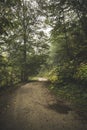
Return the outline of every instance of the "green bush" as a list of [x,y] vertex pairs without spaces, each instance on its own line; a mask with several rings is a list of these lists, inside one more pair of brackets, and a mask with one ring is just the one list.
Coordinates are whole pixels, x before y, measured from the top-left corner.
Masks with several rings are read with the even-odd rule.
[[73,77],[74,70],[73,72],[74,68],[72,64],[71,66],[67,63],[61,66],[55,67],[48,73],[48,77],[51,82],[54,83],[62,83],[66,81],[70,81]]
[[71,81],[73,78],[74,70],[74,66],[72,64],[66,63],[64,64],[61,66],[60,65],[59,71],[58,69],[60,79],[64,82],[67,81]]
[[48,74],[48,77],[51,82],[54,83],[58,82],[58,79],[57,68],[53,68]]
[[87,64],[81,64],[78,68],[75,75],[74,74],[75,79],[80,80],[78,81],[83,81],[83,83],[87,83]]

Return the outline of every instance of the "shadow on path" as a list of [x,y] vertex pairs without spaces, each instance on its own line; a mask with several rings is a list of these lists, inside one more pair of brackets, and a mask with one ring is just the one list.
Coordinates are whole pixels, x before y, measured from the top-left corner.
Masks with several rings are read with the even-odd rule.
[[71,111],[73,110],[68,106],[62,103],[53,103],[55,104],[50,104],[48,107],[48,108],[53,110],[61,114],[68,114],[70,110]]

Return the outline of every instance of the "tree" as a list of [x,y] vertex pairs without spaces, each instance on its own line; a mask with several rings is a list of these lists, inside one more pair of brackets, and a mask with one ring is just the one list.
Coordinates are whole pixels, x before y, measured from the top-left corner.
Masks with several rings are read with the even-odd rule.
[[[49,14],[50,22],[53,28],[51,35],[51,41],[52,45],[51,54],[53,58],[53,65],[55,65],[55,62],[57,67],[62,68],[58,71],[60,71],[60,75],[62,75],[65,79],[65,81],[67,76],[67,80],[68,79],[72,78],[70,79],[72,80],[77,69],[80,65],[80,64],[85,63],[86,65],[87,61],[87,54],[86,56],[87,48],[87,43],[86,22],[87,16],[86,18],[87,8],[86,10],[87,3],[86,1],[82,2],[78,0],[74,1],[66,0],[61,0],[53,1],[55,0],[50,0],[49,5]],[[65,76],[66,74],[66,77]]]
[[[3,58],[2,59],[6,58],[5,67],[6,71],[8,75],[8,84],[11,85],[20,81],[24,82],[28,80],[28,77],[32,75],[33,74],[37,74],[41,67],[41,65],[45,63],[48,51],[47,53],[47,51],[49,47],[46,34],[43,34],[46,32],[42,30],[41,31],[40,26],[43,26],[44,20],[41,20],[41,15],[39,12],[40,10],[37,1],[29,0],[31,1],[24,1],[26,0],[19,1],[17,2],[16,0],[12,1],[8,1],[8,0],[2,2],[2,12],[1,19],[3,16],[3,12],[5,18],[8,22],[9,23],[5,25],[5,20],[2,21],[2,31],[0,36],[1,40],[0,39],[1,44],[0,49],[0,53]],[[35,66],[35,62],[37,62],[36,64]]]
[[[6,0],[6,1],[4,0],[2,1],[0,1],[0,73],[1,77],[0,79],[2,79],[3,85],[7,85],[5,84],[9,85],[9,74],[10,72],[8,70],[8,44],[7,40],[9,39],[10,42],[11,40],[9,38],[11,34],[12,36],[11,31],[13,27],[14,29],[14,20],[15,14],[18,4],[20,1],[21,0],[15,1],[17,0],[10,1]],[[2,82],[0,85],[1,86],[2,86]]]

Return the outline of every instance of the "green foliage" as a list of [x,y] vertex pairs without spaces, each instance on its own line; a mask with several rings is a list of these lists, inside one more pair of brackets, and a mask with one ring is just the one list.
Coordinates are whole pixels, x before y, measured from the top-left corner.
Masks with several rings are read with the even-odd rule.
[[[21,0],[23,1],[17,0],[19,1],[13,0],[14,1],[8,0],[4,0],[0,2],[0,54],[2,58],[0,56],[0,76],[6,79],[2,81],[9,84],[13,82],[25,81],[29,78],[28,77],[39,73],[42,66],[42,69],[53,83],[66,82],[72,81],[73,79],[85,82],[87,81],[87,73],[86,69],[87,63],[87,27],[87,18],[86,11],[87,13],[86,6],[86,1],[85,1],[81,3],[77,0],[70,1],[66,0],[59,0],[55,1],[55,0],[46,1],[36,0],[37,5],[34,8],[32,4],[33,0],[29,1]],[[47,34],[45,30],[46,29],[48,24],[52,26],[52,29],[49,42],[48,39]],[[86,63],[82,65],[81,63]],[[50,46],[50,51],[49,48],[49,44]],[[41,29],[41,27],[43,28],[45,29]],[[4,54],[5,56],[2,55]],[[49,61],[48,59],[49,56]]]
[[60,67],[59,74],[61,78],[64,82],[68,82],[73,80],[73,77],[75,69],[74,65],[70,63],[65,63]]
[[53,68],[53,69],[49,71],[48,75],[48,79],[53,83],[58,82],[57,69],[58,68]]
[[24,82],[28,80],[28,77],[34,75],[38,74],[41,68],[42,64],[45,64],[48,56],[48,51],[49,47],[47,39],[48,38],[43,30],[40,30],[40,24],[42,27],[42,22],[39,18],[41,14],[39,14],[38,10],[39,6],[36,4],[35,8],[32,3],[33,1],[34,0],[28,1],[22,0],[12,0],[14,1],[8,0],[2,0],[4,1],[0,1],[0,86],[13,86],[13,84],[14,84],[21,81],[22,82]]
[[[63,82],[68,82],[74,80],[74,79],[75,72],[78,75],[79,75],[75,80],[79,80],[85,82],[86,82],[86,72],[84,73],[81,67],[77,70],[76,70],[78,65],[79,67],[81,63],[87,63],[87,35],[86,31],[87,31],[85,28],[87,28],[87,23],[86,25],[85,19],[87,22],[86,9],[83,2],[82,4],[78,1],[77,0],[72,2],[68,1],[69,0],[63,1],[59,0],[55,2],[54,0],[50,1],[49,7],[50,15],[50,20],[52,24],[53,28],[51,35],[50,42],[51,40],[50,58],[52,62],[51,63],[55,68],[55,65],[58,69],[57,74]],[[80,7],[82,6],[84,8],[84,12]],[[85,71],[85,68],[84,69]],[[83,73],[85,74],[82,74]]]
[[5,86],[7,84],[8,78],[7,80],[8,76],[7,65],[6,66],[7,62],[6,59],[2,56],[0,54],[0,87],[3,86]]
[[82,84],[77,85],[79,84],[72,83],[68,83],[68,84],[63,85],[65,84],[59,84],[55,86],[56,85],[50,85],[49,88],[50,90],[54,91],[54,92],[58,98],[69,102],[71,103],[71,105],[77,109],[80,109],[82,111],[86,111],[87,113],[87,89],[84,87],[80,85]]
[[46,63],[47,55],[43,54],[39,55],[33,55],[29,56],[27,63],[27,71],[29,76],[33,76],[38,74],[40,71],[42,67],[42,65],[44,65]]
[[87,83],[87,64],[81,64],[77,69],[76,73],[74,77],[79,81],[85,83]]

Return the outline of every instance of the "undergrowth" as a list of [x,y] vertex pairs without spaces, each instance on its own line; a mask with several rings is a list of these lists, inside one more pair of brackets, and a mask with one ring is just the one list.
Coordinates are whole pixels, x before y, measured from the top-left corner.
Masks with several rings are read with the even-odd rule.
[[73,83],[69,83],[67,84],[62,84],[64,85],[60,84],[58,84],[54,85],[56,84],[51,84],[49,87],[49,89],[53,91],[57,96],[57,97],[70,102],[73,106],[74,107],[76,107],[83,111],[86,111],[87,113],[87,88],[77,84]]

